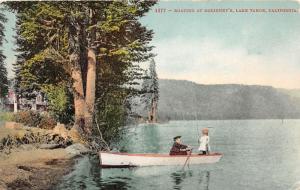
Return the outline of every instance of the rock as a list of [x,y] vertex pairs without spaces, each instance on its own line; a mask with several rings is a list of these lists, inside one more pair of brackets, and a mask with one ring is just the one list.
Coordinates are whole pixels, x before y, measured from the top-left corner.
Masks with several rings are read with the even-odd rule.
[[32,167],[30,167],[22,165],[17,165],[17,168],[25,171],[32,171]]
[[80,143],[76,143],[76,144],[71,145],[66,148],[65,150],[70,154],[74,155],[78,155],[85,154],[91,152],[91,150],[89,149],[84,145]]
[[68,134],[74,142],[80,142],[81,140],[81,136],[79,130],[75,125],[74,127],[72,127]]
[[11,129],[21,129],[22,128],[22,124],[14,122],[5,122],[5,127]]
[[62,124],[58,123],[56,127],[55,125],[55,129],[54,127],[53,132],[54,133],[58,134],[64,138],[67,138],[68,136],[68,132],[69,132],[66,128],[64,124]]
[[42,149],[53,149],[58,148],[62,145],[58,144],[43,144],[39,145],[39,148]]

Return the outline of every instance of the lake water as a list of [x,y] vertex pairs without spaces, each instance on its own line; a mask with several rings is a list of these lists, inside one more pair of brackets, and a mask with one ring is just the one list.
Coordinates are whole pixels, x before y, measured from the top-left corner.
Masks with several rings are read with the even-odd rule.
[[76,166],[74,171],[65,177],[57,189],[125,189],[134,189],[138,190],[159,189],[165,190],[170,189],[179,189],[220,190],[283,190],[294,189],[295,184],[300,181],[300,120],[229,120],[225,121],[173,121],[167,124],[151,125],[144,125],[131,128],[128,137],[123,143],[122,150],[134,153],[149,153],[153,152],[160,153],[164,153],[169,152],[174,136],[181,135],[183,143],[191,145],[196,149],[197,145],[197,135],[199,130],[204,127],[210,128],[211,147],[213,151],[220,152],[224,154],[223,158],[218,163],[210,165],[192,165],[188,168],[182,171],[182,166],[167,166],[145,167],[130,169],[100,169],[98,159],[86,157],[80,160]]

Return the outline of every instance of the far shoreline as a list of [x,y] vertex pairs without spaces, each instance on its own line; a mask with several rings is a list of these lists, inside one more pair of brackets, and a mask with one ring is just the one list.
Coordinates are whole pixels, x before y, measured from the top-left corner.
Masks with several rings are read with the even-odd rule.
[[[254,120],[261,121],[269,121],[276,120],[280,121],[293,120],[300,120],[300,118],[290,118],[284,119],[272,118],[264,119],[251,118],[247,119],[189,119],[185,120],[181,119],[175,120],[177,119],[171,120],[173,119],[166,121],[159,121],[155,123],[149,123],[145,122],[137,123],[137,125],[148,125],[163,124],[167,124],[171,122],[179,122],[183,121],[185,122],[202,121],[256,121]],[[129,126],[131,126],[130,124]]]

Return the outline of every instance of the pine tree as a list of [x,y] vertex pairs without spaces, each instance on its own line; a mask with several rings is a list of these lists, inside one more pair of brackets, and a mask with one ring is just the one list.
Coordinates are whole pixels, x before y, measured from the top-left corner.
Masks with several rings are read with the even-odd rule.
[[144,93],[142,97],[142,100],[144,104],[145,108],[145,109],[148,113],[148,122],[152,123],[156,123],[157,121],[157,111],[159,96],[159,90],[158,77],[156,71],[156,64],[154,60],[155,59],[151,59],[149,69],[149,73],[146,72],[145,74],[146,76],[143,82],[142,86],[142,90]]
[[[47,92],[50,86],[64,85],[68,89],[72,89],[74,101],[75,115],[75,125],[81,123],[89,130],[93,122],[93,117],[97,111],[97,117],[110,108],[111,104],[118,104],[118,109],[122,107],[127,97],[136,92],[128,86],[134,83],[135,79],[140,77],[140,69],[135,63],[146,61],[154,55],[150,52],[153,47],[149,45],[153,35],[152,31],[141,25],[139,19],[156,3],[151,1],[133,1],[129,3],[125,1],[95,1],[93,2],[6,2],[9,8],[16,11],[19,25],[17,29],[17,43],[19,47],[19,53],[16,68],[20,89],[28,94],[35,90],[43,90]],[[114,100],[107,100],[114,96]],[[101,117],[100,122],[106,119]]]
[[[7,92],[8,86],[7,71],[4,63],[5,57],[3,54],[3,51],[0,49],[0,98],[5,96]],[[6,16],[2,13],[0,13],[0,48],[3,46],[4,36],[4,23],[8,20],[4,17]]]

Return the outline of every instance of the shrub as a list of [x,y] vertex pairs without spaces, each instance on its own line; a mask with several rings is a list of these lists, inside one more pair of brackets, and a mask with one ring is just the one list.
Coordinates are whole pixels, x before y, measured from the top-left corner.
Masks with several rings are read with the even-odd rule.
[[46,115],[42,115],[42,118],[41,119],[38,127],[44,129],[49,129],[47,130],[53,129],[56,125],[57,123],[54,118],[51,117]]
[[74,110],[72,100],[73,100],[72,95],[65,84],[61,83],[63,84],[55,85],[44,85],[42,89],[45,94],[47,98],[48,104],[48,110],[51,115],[52,116],[58,121],[62,123],[67,124],[73,121]]
[[45,114],[43,114],[43,115],[37,112],[31,111],[23,111],[16,113],[13,120],[16,122],[24,124],[26,126],[33,127],[37,127],[45,129],[53,129],[56,125],[56,121],[51,117]]
[[38,112],[28,111],[19,111],[21,112],[17,112],[14,116],[14,121],[20,123],[21,123],[27,126],[32,127],[37,127],[39,125],[41,118],[40,114],[36,113]]

